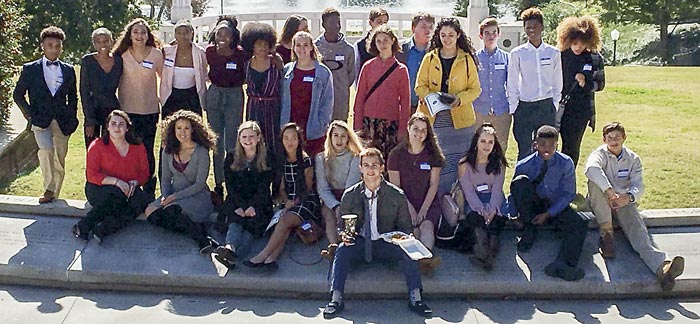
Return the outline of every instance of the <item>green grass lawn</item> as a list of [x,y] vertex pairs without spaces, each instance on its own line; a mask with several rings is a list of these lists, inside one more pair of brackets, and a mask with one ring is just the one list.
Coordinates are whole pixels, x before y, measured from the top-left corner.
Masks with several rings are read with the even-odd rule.
[[[586,185],[583,167],[588,154],[602,142],[601,128],[607,121],[618,121],[624,123],[628,134],[627,145],[642,157],[645,170],[646,193],[640,203],[643,209],[700,207],[700,148],[700,105],[695,99],[700,91],[700,68],[659,67],[607,67],[606,72],[607,82],[605,90],[597,94],[597,129],[595,133],[587,132],[582,143],[582,156],[576,171],[578,192],[585,196]],[[66,177],[61,197],[69,199],[84,199],[85,153],[82,127],[70,139]],[[36,196],[42,194],[40,172],[38,168],[26,174],[21,175],[1,191],[13,195]],[[511,135],[508,156],[509,162],[514,166],[517,146]],[[513,171],[512,167],[508,169],[507,180]],[[213,184],[213,174],[209,179]]]

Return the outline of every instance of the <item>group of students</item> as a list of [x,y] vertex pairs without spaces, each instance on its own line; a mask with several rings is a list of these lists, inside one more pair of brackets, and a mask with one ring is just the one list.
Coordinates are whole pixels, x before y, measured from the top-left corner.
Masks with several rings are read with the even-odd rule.
[[[557,258],[544,268],[547,275],[575,281],[585,277],[578,263],[589,222],[569,206],[576,194],[575,171],[585,127],[595,130],[594,92],[603,89],[605,81],[600,46],[600,28],[593,17],[568,17],[557,27],[558,49],[542,41],[543,17],[538,8],[529,8],[520,15],[529,41],[508,53],[498,48],[500,30],[496,19],[488,18],[479,25],[484,48],[476,51],[456,18],[445,18],[436,24],[433,15],[419,12],[412,20],[413,36],[401,44],[387,22],[390,15],[380,7],[371,11],[368,19],[372,30],[353,46],[340,31],[340,13],[331,7],[322,13],[324,33],[313,40],[305,17],[294,15],[286,21],[279,43],[272,25],[249,22],[240,33],[235,17],[221,16],[205,50],[193,43],[194,29],[187,21],[175,25],[175,42],[163,48],[144,19],[130,21],[115,43],[109,30],[100,27],[91,35],[96,52],[81,59],[80,87],[87,152],[85,194],[93,209],[72,229],[75,237],[100,242],[144,213],[151,224],[192,237],[202,254],[211,253],[224,265],[233,269],[240,259],[246,267],[273,271],[279,268],[277,261],[291,232],[322,226],[330,244],[320,253],[331,261],[331,300],[323,311],[327,319],[344,310],[343,287],[353,259],[373,260],[373,256],[399,261],[409,289],[409,309],[425,316],[433,312],[421,299],[421,273],[430,276],[441,261],[439,256],[413,261],[396,246],[380,239],[380,234],[398,230],[413,235],[432,251],[441,218],[452,227],[459,223],[473,229],[476,239],[471,263],[486,270],[493,269],[499,248],[499,235],[510,216],[521,233],[517,248],[523,254],[533,247],[538,225],[551,224],[564,235]],[[58,198],[63,180],[68,137],[78,128],[76,78],[73,67],[59,60],[65,33],[53,25],[40,33],[43,58],[24,65],[14,93],[15,101],[31,124],[38,146],[45,191],[38,202],[47,203]],[[586,163],[590,201],[601,231],[601,252],[605,258],[614,257],[612,215],[618,215],[624,232],[666,291],[683,271],[684,261],[679,255],[671,259],[653,246],[636,206],[643,192],[640,157],[624,146],[625,128],[617,122],[603,126],[603,145],[593,152]],[[459,185],[465,200],[465,220],[446,218],[440,207],[440,198]],[[508,200],[504,195],[507,144],[511,125],[518,145],[518,158]],[[159,117],[162,140],[158,173],[162,197],[155,198],[156,168],[154,146]],[[438,91],[449,109],[432,114],[424,98]],[[343,228],[341,215],[358,214],[354,245]],[[251,240],[271,233],[265,248],[249,258]],[[213,158],[215,187],[212,193],[206,183]],[[354,83],[357,90],[349,126],[350,88]],[[555,151],[561,134],[562,152]],[[223,239],[212,238],[223,231]]]

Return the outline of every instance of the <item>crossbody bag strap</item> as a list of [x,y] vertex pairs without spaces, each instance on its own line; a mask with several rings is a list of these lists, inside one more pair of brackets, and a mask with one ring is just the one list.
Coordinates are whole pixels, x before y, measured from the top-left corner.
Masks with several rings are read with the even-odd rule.
[[398,62],[394,62],[394,63],[377,81],[372,87],[369,91],[365,97],[364,101],[366,102],[367,100],[376,90],[388,77],[398,66]]

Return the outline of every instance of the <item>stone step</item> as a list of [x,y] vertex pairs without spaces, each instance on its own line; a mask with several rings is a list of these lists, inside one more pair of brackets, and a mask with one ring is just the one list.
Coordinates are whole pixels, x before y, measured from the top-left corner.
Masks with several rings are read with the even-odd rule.
[[[0,195],[0,213],[14,213],[40,215],[65,216],[74,217],[84,217],[91,207],[87,201],[83,200],[59,199],[54,202],[47,204],[38,204],[38,197],[33,197],[6,195]],[[661,209],[645,210],[641,212],[648,227],[700,226],[700,208],[678,208],[676,209]],[[595,219],[594,213],[589,212],[580,212],[591,220]],[[598,225],[592,220],[589,225],[593,228]]]
[[[0,283],[60,287],[72,289],[93,289],[185,293],[204,293],[305,298],[327,298],[329,263],[321,260],[318,253],[322,245],[306,246],[291,237],[279,260],[280,270],[274,273],[261,273],[241,265],[231,271],[223,268],[208,256],[199,255],[195,243],[186,238],[170,233],[144,222],[136,222],[115,235],[106,238],[100,246],[94,240],[87,243],[71,237],[70,229],[76,218],[12,214],[0,214]],[[683,255],[686,259],[685,272],[678,280],[673,292],[662,293],[654,276],[632,249],[622,233],[616,234],[617,259],[604,261],[597,252],[597,233],[589,230],[579,265],[587,272],[585,278],[577,282],[568,282],[546,276],[542,268],[556,257],[559,241],[553,232],[541,231],[533,249],[527,253],[517,253],[515,247],[516,237],[512,231],[505,231],[501,238],[501,250],[494,270],[488,273],[471,266],[466,255],[449,250],[435,249],[434,253],[444,259],[434,277],[422,279],[426,295],[432,297],[486,297],[575,298],[606,298],[700,296],[700,227],[666,227],[651,229],[652,240],[670,255]],[[372,265],[360,264],[355,266],[348,279],[346,293],[349,298],[406,298],[405,283],[397,265],[385,265],[376,261]],[[268,238],[254,241],[254,253],[262,249]]]

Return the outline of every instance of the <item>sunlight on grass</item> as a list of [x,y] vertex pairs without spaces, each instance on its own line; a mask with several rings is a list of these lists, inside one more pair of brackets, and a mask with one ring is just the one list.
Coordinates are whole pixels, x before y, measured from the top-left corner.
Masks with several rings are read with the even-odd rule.
[[[581,147],[582,156],[576,171],[578,192],[585,195],[586,185],[583,167],[587,156],[602,140],[600,130],[607,121],[619,121],[625,124],[628,134],[627,145],[641,156],[643,161],[646,192],[641,201],[641,207],[647,209],[693,207],[700,207],[700,148],[700,105],[697,101],[697,96],[700,91],[700,68],[659,67],[607,67],[606,71],[607,83],[605,90],[597,94],[597,130],[592,134],[588,128]],[[61,198],[84,199],[85,159],[83,133],[81,128],[71,137],[66,178]],[[38,196],[41,192],[41,177],[38,169],[16,178],[4,191],[12,195]],[[512,176],[516,153],[516,144],[512,136],[509,143],[508,159],[511,166],[507,172],[507,180]],[[208,181],[213,185],[213,174]]]

